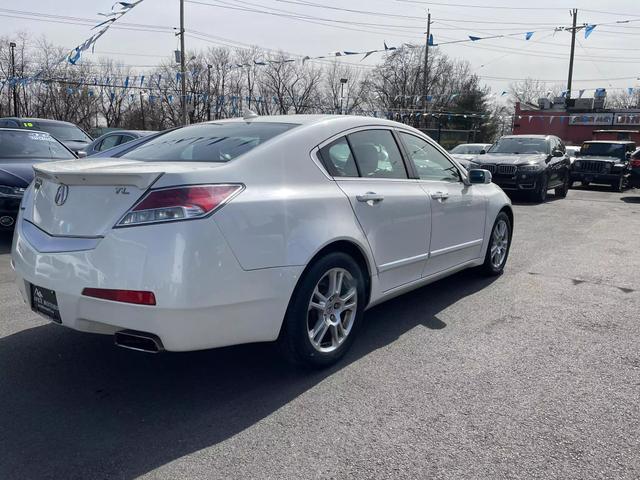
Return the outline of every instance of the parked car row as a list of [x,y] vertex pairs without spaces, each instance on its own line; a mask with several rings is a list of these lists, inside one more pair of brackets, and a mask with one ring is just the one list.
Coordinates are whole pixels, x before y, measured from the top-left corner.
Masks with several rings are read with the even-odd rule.
[[33,165],[44,162],[81,158],[90,155],[97,155],[113,148],[154,133],[150,131],[121,130],[109,132],[94,140],[84,131],[72,123],[54,120],[31,118],[6,117],[0,119],[0,231],[13,229],[21,200],[25,190],[34,178]]
[[[640,187],[640,150],[633,141],[613,141],[597,140],[584,142],[581,147],[567,146],[558,137],[538,135],[503,136],[494,145],[472,144],[459,145],[449,152],[466,168],[482,168],[490,171],[493,176],[493,181],[507,191],[523,191],[528,193],[532,199],[541,202],[545,200],[547,191],[553,189],[556,195],[562,197],[566,196],[568,189],[578,182],[585,187],[594,184],[610,185],[614,191],[621,192],[627,186]],[[470,151],[478,151],[469,155]]]

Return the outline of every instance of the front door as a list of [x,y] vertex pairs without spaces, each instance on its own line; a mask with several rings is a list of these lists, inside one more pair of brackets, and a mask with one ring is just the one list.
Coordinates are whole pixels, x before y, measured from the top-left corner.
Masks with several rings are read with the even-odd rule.
[[468,185],[463,182],[462,176],[458,169],[443,152],[427,140],[401,131],[399,135],[406,149],[408,156],[420,178],[419,183],[421,187],[430,197],[432,214],[430,252],[423,274],[428,276],[481,257],[486,215],[486,200],[481,191],[484,187],[480,185]]
[[339,186],[347,196],[370,245],[376,264],[381,289],[385,291],[420,279],[428,256],[430,232],[430,200],[416,180],[408,178],[407,171],[394,136],[390,129],[367,129],[348,134],[321,148],[320,153]]

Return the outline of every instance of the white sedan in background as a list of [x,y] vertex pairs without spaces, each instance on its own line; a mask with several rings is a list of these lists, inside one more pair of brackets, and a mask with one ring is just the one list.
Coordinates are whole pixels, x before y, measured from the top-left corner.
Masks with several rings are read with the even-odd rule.
[[339,359],[351,346],[365,309],[468,267],[480,267],[489,274],[501,274],[506,263],[511,240],[513,214],[509,199],[484,170],[465,171],[444,150],[419,131],[402,124],[374,118],[342,116],[284,116],[252,117],[199,124],[164,133],[118,158],[65,161],[35,166],[36,178],[26,191],[15,233],[12,257],[22,295],[32,309],[53,321],[76,330],[114,335],[116,345],[146,351],[187,351],[251,342],[278,341],[289,358],[300,364],[325,367]]

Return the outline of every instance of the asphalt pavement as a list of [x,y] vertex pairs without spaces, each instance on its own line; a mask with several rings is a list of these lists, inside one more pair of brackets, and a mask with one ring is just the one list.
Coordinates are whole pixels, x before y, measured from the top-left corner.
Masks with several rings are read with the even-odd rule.
[[406,478],[439,479],[640,479],[640,189],[621,193],[576,189],[563,200],[551,198],[544,204],[517,203],[514,239],[505,275],[490,280],[466,271],[370,310],[358,341],[343,362],[329,370],[311,373],[294,370],[279,358],[273,345],[250,345],[203,352],[149,355],[115,348],[110,337],[78,333],[38,319],[19,299],[9,264],[10,237],[0,238],[0,479],[95,479],[118,478],[225,479]]

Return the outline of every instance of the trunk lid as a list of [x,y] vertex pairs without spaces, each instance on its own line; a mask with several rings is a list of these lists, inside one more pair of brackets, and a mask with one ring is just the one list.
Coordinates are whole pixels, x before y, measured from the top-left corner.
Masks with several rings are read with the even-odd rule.
[[112,228],[118,221],[161,176],[175,174],[177,182],[181,174],[202,168],[203,164],[196,165],[184,162],[144,162],[121,159],[89,159],[48,163],[33,166],[36,174],[31,204],[25,205],[25,218],[51,235],[86,237],[100,237]]

